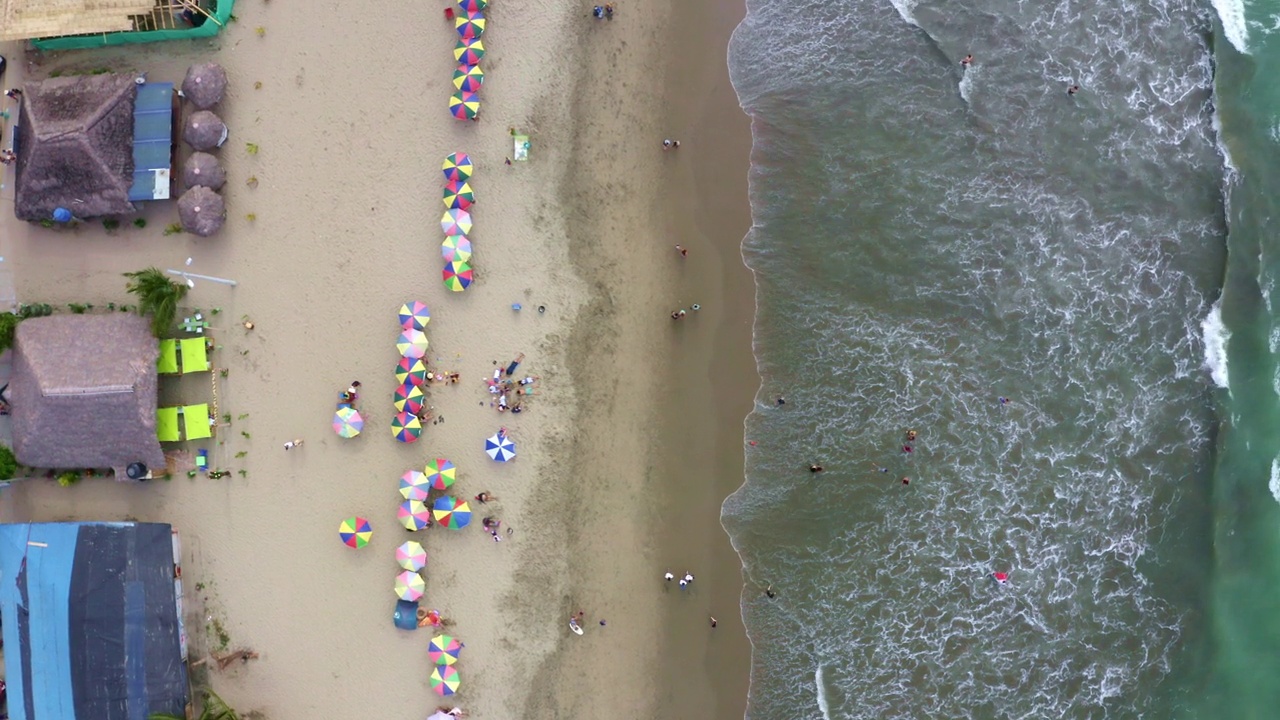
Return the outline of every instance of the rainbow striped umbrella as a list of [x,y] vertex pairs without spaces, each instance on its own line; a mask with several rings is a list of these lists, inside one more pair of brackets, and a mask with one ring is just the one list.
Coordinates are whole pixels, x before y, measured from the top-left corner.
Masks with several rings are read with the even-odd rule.
[[458,661],[460,652],[463,646],[459,640],[449,635],[438,635],[429,641],[428,652],[429,657],[435,665],[445,665],[450,666]]
[[472,245],[469,239],[464,236],[458,235],[456,236],[447,236],[441,245],[441,250],[443,259],[448,262],[458,261],[459,262],[469,262],[472,255]]
[[411,531],[418,531],[430,526],[430,515],[424,503],[418,500],[409,499],[402,502],[397,512],[397,517],[404,527]]
[[410,413],[416,415],[421,411],[424,404],[424,395],[422,389],[417,385],[410,383],[399,386],[393,395],[393,403],[397,411]]
[[398,382],[405,384],[423,385],[427,381],[429,372],[425,362],[420,358],[414,358],[402,357],[396,366],[395,376]]
[[468,211],[461,209],[449,209],[444,212],[441,219],[441,225],[442,229],[446,235],[461,235],[465,236],[469,234],[472,227],[472,219],[471,215]]
[[468,155],[464,153],[452,153],[445,158],[442,166],[442,170],[446,181],[464,181],[470,178],[474,169],[473,165]]
[[479,65],[471,65],[459,64],[453,74],[453,83],[456,89],[471,92],[478,92],[482,86],[484,79],[484,72]]
[[488,5],[488,0],[457,0],[457,6],[463,13],[478,12],[483,11]]
[[359,517],[350,517],[340,523],[339,532],[342,542],[350,547],[358,549],[367,545],[372,538],[372,527],[366,519]]
[[430,319],[430,312],[428,306],[421,302],[416,300],[404,304],[400,309],[398,315],[402,328],[406,330],[424,330]]
[[456,481],[456,468],[452,462],[443,458],[436,458],[426,464],[424,471],[431,488],[438,490],[445,490]]
[[450,665],[438,666],[434,668],[429,680],[432,689],[438,694],[442,696],[448,696],[456,693],[460,685],[460,679],[456,668]]
[[363,427],[364,422],[359,412],[348,405],[344,405],[336,410],[332,425],[334,430],[340,437],[351,438],[359,435]]
[[425,501],[428,497],[430,481],[425,473],[415,470],[409,470],[402,475],[399,485],[400,494],[407,500]]
[[415,442],[421,436],[422,430],[422,426],[419,420],[415,415],[404,412],[394,415],[391,421],[391,429],[394,437],[400,442],[409,443]]
[[481,37],[484,31],[486,23],[486,19],[481,11],[474,11],[459,15],[455,20],[455,28],[461,39],[477,39]]
[[442,201],[447,209],[456,209],[468,210],[475,202],[474,192],[467,181],[449,181],[444,188],[442,195]]
[[456,292],[460,292],[466,289],[473,282],[473,271],[471,267],[467,262],[457,261],[453,261],[446,264],[442,272],[443,280],[446,288]]
[[398,575],[395,582],[395,590],[396,594],[401,600],[410,601],[415,601],[421,598],[425,590],[425,582],[418,572],[406,570]]
[[460,64],[469,65],[476,65],[484,57],[485,51],[483,43],[479,38],[472,39],[460,39],[456,45],[454,51],[455,60]]
[[422,358],[426,353],[429,346],[429,342],[427,336],[421,330],[405,330],[400,335],[397,342],[397,349],[403,357],[417,359]]
[[477,94],[460,90],[451,96],[449,102],[449,108],[452,115],[456,118],[462,120],[471,120],[477,117],[480,110],[480,100]]
[[418,541],[407,541],[397,548],[396,555],[397,563],[406,570],[415,572],[423,568],[427,563],[427,555],[423,547]]
[[444,527],[459,529],[469,524],[471,517],[471,511],[467,502],[451,496],[439,497],[434,503],[432,513],[437,522]]

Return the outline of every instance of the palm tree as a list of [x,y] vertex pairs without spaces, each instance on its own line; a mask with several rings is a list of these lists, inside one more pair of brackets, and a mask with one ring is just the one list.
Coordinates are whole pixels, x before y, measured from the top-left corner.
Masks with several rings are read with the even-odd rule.
[[127,291],[138,298],[140,314],[151,314],[153,335],[159,337],[170,330],[176,317],[179,302],[186,296],[188,286],[172,281],[159,268],[151,267],[143,270],[123,274],[130,279],[126,287]]
[[[210,690],[203,691],[204,700],[203,710],[196,720],[239,720],[239,716],[215,693]],[[182,716],[178,716],[166,713],[152,713],[147,720],[187,720]]]

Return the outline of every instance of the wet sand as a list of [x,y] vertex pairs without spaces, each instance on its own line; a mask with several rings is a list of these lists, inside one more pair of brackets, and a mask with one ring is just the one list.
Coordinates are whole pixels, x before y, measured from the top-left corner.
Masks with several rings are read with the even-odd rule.
[[[15,266],[19,299],[50,302],[124,302],[122,272],[150,265],[173,267],[194,256],[192,271],[238,279],[237,289],[201,282],[188,298],[191,307],[221,307],[215,363],[230,370],[219,391],[233,424],[221,430],[214,462],[247,475],[134,485],[88,480],[68,490],[40,480],[16,487],[0,499],[5,519],[137,519],[173,522],[184,533],[193,644],[202,651],[217,643],[215,624],[263,657],[215,676],[213,686],[237,707],[284,719],[317,714],[420,715],[439,704],[427,686],[426,630],[408,634],[391,627],[393,548],[410,535],[395,524],[396,479],[433,456],[450,457],[461,467],[457,495],[494,492],[501,500],[476,511],[501,517],[514,532],[497,545],[478,527],[415,533],[429,549],[426,605],[441,608],[465,643],[459,703],[477,717],[742,717],[749,655],[739,615],[740,567],[718,522],[720,502],[742,479],[742,422],[758,384],[749,350],[753,292],[738,249],[746,228],[747,123],[728,84],[723,47],[743,8],[716,1],[691,7],[623,6],[612,23],[548,2],[490,7],[481,122],[460,123],[447,116],[453,33],[434,6],[375,18],[350,9],[300,15],[279,5],[250,2],[236,8],[240,20],[213,43],[147,46],[46,58],[34,75],[60,68],[147,69],[153,80],[180,80],[187,63],[212,58],[226,64],[234,85],[222,110],[233,136],[219,154],[228,168],[229,227],[209,240],[159,233],[177,214],[171,204],[148,208],[149,228],[52,233],[13,221],[11,182],[0,194],[0,253]],[[397,306],[418,298],[433,308],[430,358],[437,368],[461,371],[463,383],[433,389],[430,400],[445,422],[408,447],[389,438]],[[439,286],[439,163],[453,149],[475,157],[477,284],[460,296]],[[528,412],[516,417],[490,409],[481,380],[519,351],[528,354],[523,368],[541,378]],[[342,442],[327,428],[335,394],[356,377],[364,382],[365,436]],[[374,522],[375,542],[359,552],[335,539],[338,520],[358,512]],[[501,424],[512,428],[521,457],[505,467],[483,456],[481,441]],[[532,162],[507,167],[511,126],[532,134]],[[698,576],[689,593],[662,587],[666,567]],[[588,614],[585,636],[569,634],[566,618],[580,609]],[[694,302],[704,308],[675,323],[667,314]],[[668,135],[684,141],[681,150],[664,154],[659,141]],[[184,379],[178,395],[198,395],[203,388]],[[281,443],[296,436],[307,444],[286,454]],[[12,85],[19,54],[7,47]],[[252,333],[237,327],[245,314],[257,323]]]

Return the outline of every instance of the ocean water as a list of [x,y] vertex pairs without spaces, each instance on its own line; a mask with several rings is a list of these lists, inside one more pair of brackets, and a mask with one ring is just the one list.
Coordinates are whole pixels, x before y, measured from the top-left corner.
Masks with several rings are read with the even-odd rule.
[[[750,0],[730,48],[730,76],[754,127],[751,188],[754,223],[743,253],[758,282],[755,352],[765,386],[747,423],[747,482],[724,504],[723,517],[751,584],[743,609],[754,650],[750,718],[1278,718],[1280,706],[1280,329],[1269,302],[1280,270],[1271,230],[1280,202],[1280,72],[1280,2],[1217,7],[1185,0],[961,0]],[[1010,573],[1007,586],[989,579],[994,571]]]

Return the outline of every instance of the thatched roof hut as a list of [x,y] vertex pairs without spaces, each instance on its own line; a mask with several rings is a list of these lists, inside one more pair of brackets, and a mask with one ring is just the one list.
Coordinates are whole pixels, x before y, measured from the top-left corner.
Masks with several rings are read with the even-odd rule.
[[156,433],[158,342],[150,333],[148,320],[132,314],[60,315],[24,320],[16,331],[10,387],[13,451],[22,465],[50,469],[113,468],[122,478],[129,463],[141,462],[156,470],[164,467],[165,460]]
[[55,208],[62,207],[83,218],[129,213],[135,209],[127,197],[133,181],[134,104],[138,86],[131,77],[107,74],[48,79],[24,85],[18,133],[15,198],[15,214],[21,220],[38,221],[52,218]]
[[155,0],[0,0],[0,41],[5,41],[57,36],[126,31],[134,30],[133,16],[149,14],[156,5]]

